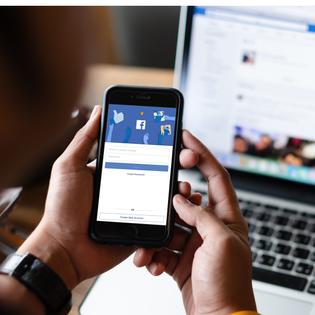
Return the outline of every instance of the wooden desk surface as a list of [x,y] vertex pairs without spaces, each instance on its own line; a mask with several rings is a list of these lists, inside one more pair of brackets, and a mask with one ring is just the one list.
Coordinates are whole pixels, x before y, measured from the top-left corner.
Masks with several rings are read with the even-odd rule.
[[[102,104],[102,99],[104,91],[108,86],[116,84],[142,85],[147,86],[152,86],[171,87],[173,83],[173,71],[167,70],[128,67],[108,65],[94,65],[88,68],[85,82],[79,104],[92,106],[98,104]],[[25,220],[29,215],[35,217],[28,224],[29,226],[36,225],[39,221],[43,212],[45,199],[47,190],[47,182],[43,182],[24,191],[21,199],[17,206],[12,213],[12,217],[17,221]],[[94,279],[90,279],[83,282],[73,290],[73,306],[69,314],[74,315],[78,315],[78,307],[92,283]]]

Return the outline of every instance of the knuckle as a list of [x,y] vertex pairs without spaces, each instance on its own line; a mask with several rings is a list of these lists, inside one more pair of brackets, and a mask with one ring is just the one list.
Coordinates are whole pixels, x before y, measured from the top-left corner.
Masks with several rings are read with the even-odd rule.
[[52,169],[53,172],[57,171],[61,168],[63,167],[63,160],[62,156],[61,156],[57,158],[53,164]]
[[65,158],[62,154],[54,163],[52,168],[52,172],[55,173],[63,173],[63,172],[71,170],[74,166],[74,162],[72,157],[67,157]]
[[205,209],[204,209],[200,206],[197,207],[198,210],[196,216],[196,223],[197,225],[204,222],[205,218],[209,215]]

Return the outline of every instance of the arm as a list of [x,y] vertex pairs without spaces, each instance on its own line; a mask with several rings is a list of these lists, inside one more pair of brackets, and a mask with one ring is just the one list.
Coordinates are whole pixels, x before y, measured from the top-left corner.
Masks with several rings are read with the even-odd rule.
[[[181,290],[186,313],[190,315],[224,315],[243,310],[253,311],[255,315],[256,308],[251,279],[251,254],[247,238],[247,226],[240,212],[237,199],[228,174],[203,144],[189,132],[183,131],[183,145],[198,154],[199,159],[196,165],[208,183],[208,195],[206,207],[200,206],[201,202],[200,195],[187,193],[175,196],[173,202],[178,218],[178,223],[190,227],[191,233],[185,233],[180,229],[176,229],[173,240],[166,249],[155,250],[139,249],[134,259],[136,266],[146,266],[151,274],[156,275],[166,272],[172,276]],[[168,249],[176,250],[175,254]]]
[[[88,236],[88,225],[92,200],[94,167],[87,165],[88,155],[97,138],[101,108],[96,106],[89,121],[76,135],[68,147],[55,163],[53,167],[45,208],[45,213],[39,225],[19,249],[18,253],[30,253],[41,260],[59,275],[70,290],[83,280],[110,269],[130,255],[134,250],[133,248],[101,245],[91,241]],[[29,315],[39,315],[45,313],[44,307],[38,298],[22,284],[13,278],[5,275],[0,275],[0,314],[25,314],[25,309]]]
[[[50,238],[45,235],[45,233],[40,233],[37,229],[26,242],[19,248],[18,252],[22,254],[27,252],[33,254],[41,260],[53,270],[60,275],[69,289],[71,289],[75,286],[77,277],[75,271],[69,258],[64,250]],[[0,284],[1,288],[0,293],[0,314],[25,314],[25,310],[28,310],[28,314],[41,315],[45,315],[45,310],[44,306],[35,294],[34,294],[16,279],[5,275],[0,275]]]
[[[43,219],[35,230],[19,249],[19,253],[30,253],[39,258],[60,276],[69,289],[73,289],[81,281],[111,269],[125,259],[134,251],[133,247],[112,246],[96,243],[89,239],[88,232],[88,226],[92,202],[93,188],[93,178],[94,166],[86,164],[89,153],[97,138],[101,111],[101,107],[96,107],[93,112],[89,121],[77,134],[66,150],[58,159],[53,166]],[[41,315],[45,313],[44,307],[38,298],[15,279],[4,275],[0,275],[0,314],[25,314],[25,309],[29,315]],[[197,161],[197,155],[190,150],[184,148],[180,155],[180,162],[183,167],[191,168]],[[183,184],[179,186],[179,191],[184,194],[187,187]]]

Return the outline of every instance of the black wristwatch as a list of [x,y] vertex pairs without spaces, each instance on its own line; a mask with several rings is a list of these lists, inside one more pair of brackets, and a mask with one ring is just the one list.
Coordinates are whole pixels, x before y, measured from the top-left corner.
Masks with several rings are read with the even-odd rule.
[[70,311],[72,303],[71,302],[71,291],[66,286],[60,276],[51,269],[40,260],[31,254],[25,254],[23,255],[15,253],[8,256],[0,266],[0,273],[9,275],[15,278],[30,290],[35,293],[45,306],[48,315],[62,315],[66,314]]

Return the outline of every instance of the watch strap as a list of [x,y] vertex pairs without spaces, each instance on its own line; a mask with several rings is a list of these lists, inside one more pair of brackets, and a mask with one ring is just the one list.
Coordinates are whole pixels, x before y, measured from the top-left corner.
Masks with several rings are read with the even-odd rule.
[[52,315],[58,315],[67,314],[71,308],[71,291],[68,289],[59,275],[46,265],[38,258],[31,254],[26,254],[22,255],[15,253],[8,256],[6,260],[0,265],[0,273],[7,274],[15,278],[29,289],[34,292],[46,307],[47,314]]

